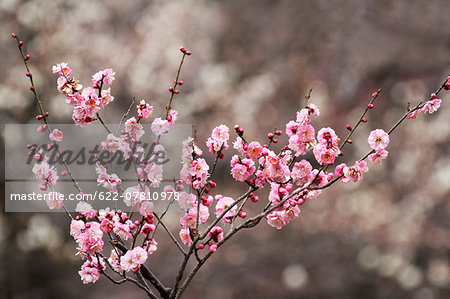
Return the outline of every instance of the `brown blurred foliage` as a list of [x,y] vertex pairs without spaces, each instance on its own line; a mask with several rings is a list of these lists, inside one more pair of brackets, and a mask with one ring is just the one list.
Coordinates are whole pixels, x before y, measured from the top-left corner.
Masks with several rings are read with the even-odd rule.
[[[283,127],[304,104],[304,94],[313,87],[312,100],[321,110],[321,117],[314,122],[316,128],[333,126],[341,137],[346,134],[345,124],[355,122],[374,91],[381,87],[382,92],[366,124],[356,134],[353,145],[346,150],[344,160],[350,163],[368,151],[367,135],[374,128],[388,129],[406,110],[408,104],[424,99],[441,84],[450,72],[450,3],[446,0],[417,1],[253,0],[208,1],[204,0],[172,1],[78,1],[46,0],[36,1],[2,0],[0,4],[0,67],[0,123],[33,123],[37,112],[11,32],[16,32],[25,42],[25,50],[32,55],[30,64],[39,89],[54,123],[71,123],[70,110],[56,90],[51,66],[62,61],[69,63],[80,82],[88,85],[92,74],[109,66],[117,72],[112,89],[115,99],[102,116],[108,122],[116,122],[134,98],[150,101],[161,115],[168,98],[167,88],[173,79],[180,55],[178,48],[183,45],[194,53],[187,61],[182,76],[184,83],[174,105],[180,113],[180,123],[194,123],[199,141],[205,140],[213,127],[222,123],[231,127],[237,122],[246,130],[246,138],[263,142],[268,131]],[[413,121],[408,121],[392,135],[387,163],[374,166],[361,183],[335,186],[303,207],[301,217],[279,232],[262,222],[256,229],[243,232],[216,253],[186,292],[185,298],[405,298],[429,299],[450,297],[450,106],[447,92],[440,110],[434,115],[422,115]],[[75,257],[75,244],[68,234],[68,221],[64,215],[49,214],[1,213],[0,218],[0,298],[142,298],[143,293],[133,286],[114,286],[104,278],[94,285],[83,286],[77,273],[82,261]],[[158,236],[159,250],[150,257],[149,266],[167,285],[172,282],[181,258],[162,232]],[[235,197],[239,189],[226,180],[230,167],[223,160],[215,179],[223,184],[220,191]],[[171,226],[177,232],[178,224],[174,215]]]

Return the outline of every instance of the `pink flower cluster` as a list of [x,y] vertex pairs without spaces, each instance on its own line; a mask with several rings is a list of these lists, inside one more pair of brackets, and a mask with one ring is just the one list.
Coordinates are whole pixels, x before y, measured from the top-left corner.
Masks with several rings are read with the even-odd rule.
[[318,133],[317,139],[319,143],[314,147],[313,152],[315,157],[317,161],[320,165],[329,165],[334,163],[336,156],[340,154],[340,151],[338,147],[339,139],[334,130],[330,128],[322,128]]
[[[417,115],[421,112],[427,112],[431,114],[437,111],[441,105],[442,101],[441,99],[437,99],[435,93],[431,93],[431,99],[424,104],[421,108],[416,109],[412,111],[407,115],[407,119],[415,119]],[[450,85],[450,78],[449,80],[446,84]]]
[[369,144],[374,151],[373,153],[368,156],[368,158],[372,163],[381,164],[384,159],[388,156],[388,151],[384,150],[388,145],[390,140],[388,135],[384,130],[380,129],[375,129],[377,130],[372,131],[369,136],[368,141]]
[[83,88],[76,79],[71,78],[72,71],[68,65],[64,62],[53,66],[53,73],[59,74],[57,81],[57,90],[66,96],[66,103],[74,107],[72,118],[76,124],[81,126],[91,123],[96,118],[96,114],[104,107],[114,100],[109,88],[105,90],[101,89],[103,84],[112,84],[115,73],[110,69],[106,69],[93,75],[93,86],[91,87]]
[[207,146],[210,152],[214,154],[223,150],[224,150],[228,149],[228,145],[227,142],[229,138],[229,129],[228,127],[224,125],[220,125],[212,130],[212,134],[211,135],[208,139],[206,143]]
[[304,155],[309,150],[316,144],[314,128],[309,124],[311,121],[310,113],[314,110],[317,117],[319,113],[318,109],[312,110],[308,108],[305,108],[297,112],[296,122],[292,121],[286,124],[286,133],[289,138],[289,143],[288,147],[294,151],[296,156]]

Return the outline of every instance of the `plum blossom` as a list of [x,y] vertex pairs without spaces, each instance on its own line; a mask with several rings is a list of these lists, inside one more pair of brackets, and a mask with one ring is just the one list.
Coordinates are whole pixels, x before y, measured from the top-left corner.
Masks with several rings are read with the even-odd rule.
[[114,153],[119,149],[123,147],[123,139],[120,138],[115,136],[111,133],[107,135],[107,139],[105,141],[101,142],[102,149],[106,151],[108,151]]
[[[225,197],[221,195],[216,195],[215,198],[217,201],[216,208],[216,217],[218,217],[227,209],[235,203],[234,199],[230,197]],[[223,221],[227,223],[231,223],[232,218],[235,216],[237,208],[235,204],[223,217]]]
[[374,153],[369,155],[368,158],[372,163],[381,164],[383,159],[387,158],[389,152],[383,149],[379,149],[381,150],[378,150]]
[[354,166],[351,167],[345,166],[342,171],[344,176],[340,179],[344,182],[356,182],[362,179],[363,173],[364,173],[368,171],[367,163],[364,161],[358,161],[360,162],[356,162]]
[[57,174],[56,168],[54,166],[50,166],[46,161],[42,161],[41,163],[37,163],[34,165],[32,170],[38,180],[46,181],[46,183],[50,186],[54,186],[59,177]]
[[103,84],[111,85],[112,83],[115,79],[115,72],[111,69],[105,69],[105,70],[97,72],[92,77],[93,85],[99,87],[102,81],[103,81]]
[[371,132],[368,139],[368,142],[372,149],[376,150],[385,149],[389,143],[389,136],[384,130],[380,129],[376,129]]
[[217,243],[221,241],[223,238],[223,229],[221,227],[217,226],[216,226],[212,228],[208,234],[208,235],[213,241]]
[[114,173],[115,174],[108,174],[106,168],[103,166],[98,162],[97,161],[96,168],[96,173],[98,174],[98,178],[97,179],[98,185],[108,189],[109,191],[113,192],[117,192],[118,190],[118,186],[122,184],[122,180]]
[[229,129],[228,127],[224,125],[220,125],[212,130],[212,134],[211,135],[208,139],[206,143],[208,147],[210,152],[214,154],[222,150],[228,149],[228,145],[227,142],[229,138]]
[[62,63],[56,65],[52,67],[52,70],[54,74],[57,73],[61,76],[67,77],[71,77],[70,76],[72,72],[71,68],[69,67],[67,63],[63,62],[60,62]]
[[312,171],[312,167],[310,163],[306,160],[302,159],[300,162],[296,162],[293,167],[291,172],[291,176],[295,182],[299,185],[303,185],[311,180]]
[[86,216],[88,218],[93,218],[97,215],[97,211],[95,209],[94,210],[90,204],[84,201],[80,201],[77,205],[75,210],[81,214]]
[[50,140],[51,140],[55,142],[62,142],[63,140],[63,134],[60,130],[56,129],[55,128],[49,136]]
[[125,122],[125,132],[130,136],[133,141],[138,141],[144,134],[143,126],[140,124],[138,122],[135,118],[136,117],[132,117]]
[[182,228],[179,235],[182,242],[187,246],[191,246],[193,242],[192,237],[191,239],[190,233],[188,228]]
[[171,125],[168,120],[164,119],[164,120],[159,117],[155,119],[154,118],[153,124],[152,122],[151,129],[152,131],[155,135],[160,136],[165,134],[168,133]]
[[231,173],[234,179],[238,181],[243,182],[245,181],[255,172],[256,168],[254,163],[253,160],[249,159],[244,159],[240,160],[238,156],[234,155],[231,161],[231,166],[232,168]]
[[423,105],[422,111],[427,112],[430,114],[431,114],[437,111],[439,108],[441,104],[442,100],[440,99],[432,99],[434,100],[427,101],[424,106]]
[[142,99],[137,107],[138,114],[139,118],[147,119],[147,118],[151,117],[153,110],[153,106],[150,105],[146,103],[144,99]]
[[64,195],[61,193],[53,191],[52,191],[48,193],[46,199],[47,207],[48,205],[49,209],[60,209],[63,205]]

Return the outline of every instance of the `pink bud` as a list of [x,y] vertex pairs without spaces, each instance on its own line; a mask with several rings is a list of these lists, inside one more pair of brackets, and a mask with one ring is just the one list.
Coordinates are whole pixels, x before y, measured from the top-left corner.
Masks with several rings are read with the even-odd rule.
[[14,38],[16,38],[16,34],[15,33],[11,33],[11,36]]
[[23,41],[19,41],[19,45],[18,43],[19,47],[22,47],[24,43]]
[[199,249],[204,249],[204,243],[200,243],[198,246]]
[[26,76],[28,77],[32,77],[31,73],[30,72],[26,72]]
[[192,53],[191,51],[186,51],[186,55],[190,56]]
[[134,223],[136,226],[140,225],[141,221],[140,220],[136,220]]
[[352,130],[352,129],[351,125],[346,125],[346,129],[350,131]]
[[180,49],[179,50],[184,53],[186,52],[186,49],[184,47],[180,47]]
[[365,123],[367,122],[367,118],[362,118],[361,121]]
[[209,247],[209,251],[211,252],[215,252],[217,249],[217,245],[215,244],[211,244]]
[[350,144],[352,144],[354,142],[350,139],[349,139],[346,141]]
[[239,217],[244,218],[246,218],[247,215],[246,212],[242,211],[239,212]]
[[66,176],[67,175],[67,171],[65,170],[63,171],[61,171],[61,176]]
[[30,90],[33,91],[35,90],[34,86],[30,86]]
[[369,104],[367,107],[370,109],[374,108],[374,105],[373,104]]
[[30,59],[30,55],[28,54],[27,54],[24,59],[26,61]]
[[431,93],[431,96],[429,96],[433,99],[435,99],[437,97],[436,93]]
[[173,92],[174,88],[172,86],[167,89],[171,92]]
[[178,89],[174,91],[175,94],[179,94],[180,91]]
[[178,83],[179,85],[183,85],[184,83],[181,79]]

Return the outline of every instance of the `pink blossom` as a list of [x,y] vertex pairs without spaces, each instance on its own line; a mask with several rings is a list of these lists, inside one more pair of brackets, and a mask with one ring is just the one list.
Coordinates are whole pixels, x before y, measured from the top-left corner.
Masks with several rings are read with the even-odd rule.
[[110,256],[108,259],[109,264],[110,264],[115,271],[123,271],[122,267],[121,267],[119,258],[117,254],[116,250],[112,249],[110,255]]
[[295,136],[300,126],[299,124],[293,121],[290,121],[290,122],[286,124],[286,134],[290,137]]
[[114,227],[114,233],[115,233],[120,237],[125,240],[127,240],[132,237],[129,226],[120,222],[115,222]]
[[132,258],[135,264],[139,265],[144,264],[147,259],[148,255],[146,250],[139,246],[136,246],[132,251]]
[[101,93],[101,98],[99,100],[102,107],[104,107],[114,100],[114,96],[111,95],[111,88],[107,88],[109,89],[102,90]]
[[32,170],[38,180],[42,180],[47,182],[50,187],[54,186],[59,177],[57,174],[56,168],[54,166],[50,166],[47,162],[43,161],[41,163],[37,163],[34,165]]
[[155,135],[160,136],[165,134],[168,133],[169,130],[171,125],[168,120],[163,120],[159,117],[155,119],[154,118],[153,124],[152,122],[151,129],[152,131]]
[[221,227],[217,226],[216,226],[212,228],[208,234],[209,237],[212,238],[213,241],[217,243],[221,241],[223,238],[223,229]]
[[308,123],[310,123],[311,119],[309,115],[309,109],[303,108],[305,109],[302,109],[296,113],[296,122],[301,126],[303,126],[307,124]]
[[263,150],[263,148],[259,142],[254,141],[250,143],[249,142],[246,154],[249,159],[257,159],[261,157]]
[[179,195],[178,203],[181,209],[186,211],[193,208],[197,203],[196,197],[194,194],[185,192],[183,191],[184,192],[180,192]]
[[339,149],[338,148],[334,146],[330,148],[325,144],[321,143],[319,143],[314,147],[313,152],[316,159],[319,164],[322,165],[333,164],[335,160],[336,155],[340,153]]
[[141,229],[141,233],[147,236],[148,236],[148,235],[153,233],[155,229],[155,226],[153,224],[149,224],[147,223],[143,225]]
[[134,116],[125,122],[125,131],[134,141],[138,141],[144,134],[143,126],[137,122],[137,121]]
[[54,129],[52,133],[51,132],[49,136],[50,140],[51,140],[55,142],[62,142],[63,140],[63,134],[60,130],[56,129]]
[[47,126],[45,125],[40,125],[37,130],[37,132],[42,133],[46,131],[47,130]]
[[57,73],[61,76],[68,77],[71,75],[72,71],[66,62],[62,62],[61,63],[54,66],[52,68],[53,73]]
[[308,161],[303,159],[299,162],[296,162],[293,167],[291,172],[291,176],[295,182],[299,185],[302,185],[306,183],[311,179],[311,175],[312,167],[311,165]]
[[76,239],[82,232],[85,228],[85,224],[84,221],[80,220],[73,220],[71,221],[70,230],[70,235],[74,237]]
[[178,112],[175,110],[170,110],[169,113],[168,117],[167,115],[167,120],[169,124],[173,126],[176,120],[177,120]]
[[63,194],[58,192],[52,191],[47,194],[47,197],[46,202],[49,209],[60,209],[63,205],[64,196]]
[[106,151],[108,151],[114,153],[119,149],[122,147],[122,143],[123,141],[121,138],[117,137],[116,137],[111,133],[107,135],[107,139],[103,142],[101,142],[102,149]]
[[100,228],[100,224],[97,222],[87,222],[86,225],[86,229],[76,237],[74,236],[75,239],[78,244],[77,248],[80,254],[85,257],[91,257],[95,252],[99,252],[103,250],[104,243],[102,239],[103,233]]
[[180,238],[185,245],[187,246],[191,246],[193,242],[188,228],[182,228],[180,231]]
[[368,139],[368,142],[372,149],[377,150],[386,148],[389,143],[389,136],[384,130],[380,129],[376,129],[371,132]]
[[423,105],[422,111],[427,112],[430,114],[431,114],[437,111],[439,108],[442,101],[441,99],[432,99],[434,100],[427,101],[424,106]]
[[190,174],[193,178],[192,187],[197,190],[207,184],[207,179],[209,176],[209,166],[206,161],[202,158],[199,158],[199,159],[192,161],[191,169]]
[[132,251],[130,250],[128,250],[124,255],[120,257],[120,265],[123,270],[128,272],[131,271],[137,271],[140,265],[135,262],[135,257]]
[[373,163],[381,164],[384,159],[388,156],[388,151],[384,150],[385,149],[382,149],[378,150],[374,153],[368,156],[368,159]]
[[356,182],[362,179],[363,173],[367,172],[368,171],[367,164],[365,161],[358,161],[354,166],[350,167],[345,167],[343,168],[343,172],[344,176],[340,179],[344,182]]
[[312,114],[317,117],[320,115],[320,111],[318,107],[315,104],[311,103],[306,107],[309,109],[309,113]]
[[231,173],[233,177],[234,178],[238,181],[244,182],[246,180],[254,173],[256,169],[253,160],[247,159],[243,159],[239,161],[237,155],[235,155],[232,160],[231,164],[232,168]]
[[151,117],[153,111],[153,107],[150,105],[146,103],[144,99],[143,98],[138,106],[137,104],[138,114],[140,118],[142,118],[146,119],[150,117]]
[[213,253],[214,252],[216,252],[217,248],[217,244],[213,244],[209,245],[209,251]]
[[80,201],[77,205],[75,210],[88,218],[94,218],[97,214],[96,210],[92,208],[92,206],[88,203],[84,201]]
[[422,112],[422,109],[417,109],[411,112],[407,115],[407,119],[415,119],[417,115],[421,112]]
[[[217,201],[216,208],[216,217],[218,217],[227,209],[235,203],[234,199],[230,197],[224,197],[221,195],[216,195],[215,197]],[[231,220],[235,215],[237,208],[235,204],[223,217],[223,220],[227,223],[231,223]]]
[[97,161],[96,170],[98,176],[97,180],[98,184],[99,185],[107,189],[112,192],[117,192],[118,190],[118,186],[122,184],[122,180],[115,174],[108,174],[105,167],[103,166],[98,162]]
[[145,217],[147,216],[151,216],[153,215],[153,211],[154,205],[152,202],[148,201],[143,201],[140,206],[139,211],[140,214]]
[[237,150],[241,155],[245,155],[246,151],[244,149],[244,143],[242,138],[238,136],[236,139],[237,140],[233,142],[233,148]]
[[337,177],[342,175],[343,173],[343,169],[348,166],[344,163],[339,164],[338,166],[336,166],[335,170],[335,174]]
[[267,221],[269,225],[278,229],[280,229],[285,225],[288,223],[288,218],[285,212],[286,211],[275,211],[267,215]]
[[94,283],[99,279],[100,273],[99,269],[91,267],[85,267],[85,268],[79,271],[78,272],[80,276],[83,283],[86,284],[90,283]]
[[101,221],[100,225],[100,229],[105,233],[109,233],[113,230],[114,226],[114,223],[110,220],[106,218],[105,218]]
[[102,79],[104,84],[111,85],[115,78],[115,72],[111,69],[107,69],[98,72],[92,76],[92,79],[94,86],[100,86]]
[[340,140],[333,129],[332,129],[328,127],[327,128],[323,128],[319,130],[318,134],[317,139],[318,142],[327,146],[327,148],[336,147],[337,147]]
[[206,143],[208,147],[210,152],[213,153],[213,154],[222,150],[228,149],[228,145],[227,142],[229,138],[229,129],[228,127],[224,125],[220,125],[212,130],[212,134],[211,135],[208,139]]

